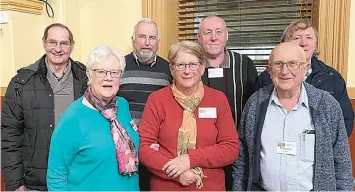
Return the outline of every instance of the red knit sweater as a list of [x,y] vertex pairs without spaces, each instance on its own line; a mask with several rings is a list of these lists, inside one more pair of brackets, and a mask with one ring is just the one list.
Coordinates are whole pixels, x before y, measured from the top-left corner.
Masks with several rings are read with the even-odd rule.
[[[149,97],[145,107],[139,127],[140,143],[139,154],[140,162],[143,164],[153,173],[151,179],[151,190],[196,190],[196,186],[194,183],[188,186],[184,186],[179,183],[179,177],[173,179],[169,177],[162,171],[162,167],[171,159],[177,157],[177,146],[178,130],[182,123],[183,109],[174,98],[170,86],[164,88],[152,93]],[[197,122],[197,140],[196,149],[189,149],[188,153],[191,167],[202,167],[204,174],[208,177],[203,179],[203,187],[199,190],[225,190],[225,179],[223,167],[234,162],[237,158],[239,154],[239,144],[237,130],[232,117],[230,108],[226,96],[221,92],[211,88],[204,86],[204,96],[198,107],[215,107],[217,110],[217,118],[198,118],[198,109],[194,112]],[[159,152],[149,147],[150,145],[157,143],[160,145]]]

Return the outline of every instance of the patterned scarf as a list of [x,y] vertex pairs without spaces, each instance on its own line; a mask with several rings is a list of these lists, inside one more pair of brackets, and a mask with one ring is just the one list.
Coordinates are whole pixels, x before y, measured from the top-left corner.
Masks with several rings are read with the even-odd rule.
[[118,109],[116,102],[116,96],[110,102],[106,104],[106,103],[96,98],[93,93],[90,86],[89,86],[84,94],[84,96],[89,103],[96,109],[100,112],[103,117],[107,119],[110,123],[111,129],[111,134],[115,145],[117,162],[118,162],[119,172],[122,175],[127,175],[131,176],[135,172],[137,171],[136,165],[138,165],[138,155],[135,149],[134,143],[133,142],[126,131],[121,124],[117,119],[116,116]]
[[[204,91],[203,84],[200,80],[198,89],[196,93],[192,96],[188,97],[186,96],[176,88],[175,84],[172,85],[172,92],[176,101],[177,101],[184,110],[183,113],[183,117],[181,127],[179,128],[178,139],[177,152],[178,156],[188,154],[188,149],[190,148],[195,149],[196,145],[197,130],[196,119],[194,113],[198,105],[204,96]],[[197,188],[200,189],[203,185],[202,178],[206,177],[203,173],[202,168],[196,167],[191,169],[191,171],[199,176],[199,178],[196,183]]]

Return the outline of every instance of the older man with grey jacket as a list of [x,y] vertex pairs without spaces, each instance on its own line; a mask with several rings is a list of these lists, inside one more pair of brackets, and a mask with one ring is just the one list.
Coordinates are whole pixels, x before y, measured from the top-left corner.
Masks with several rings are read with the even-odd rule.
[[279,45],[272,51],[267,69],[274,84],[261,89],[250,97],[243,112],[239,129],[240,147],[239,159],[233,164],[233,190],[254,190],[259,191],[263,190],[282,191],[318,191],[353,190],[354,186],[348,140],[342,112],[339,103],[327,92],[317,89],[311,85],[302,81],[309,67],[306,61],[304,51],[294,43],[288,42]]

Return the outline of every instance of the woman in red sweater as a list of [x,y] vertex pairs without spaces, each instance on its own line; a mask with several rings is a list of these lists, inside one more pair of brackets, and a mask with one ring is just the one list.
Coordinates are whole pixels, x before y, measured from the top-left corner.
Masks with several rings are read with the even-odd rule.
[[145,165],[152,173],[151,181],[151,190],[211,190],[218,191],[225,190],[225,178],[223,167],[232,163],[237,159],[239,152],[239,147],[238,136],[226,96],[221,92],[203,85],[200,79],[204,72],[206,61],[202,48],[196,43],[189,41],[184,41],[173,45],[170,49],[168,56],[171,74],[174,78],[174,84],[154,92],[148,98],[142,117],[139,128],[140,141],[139,156],[141,163]]

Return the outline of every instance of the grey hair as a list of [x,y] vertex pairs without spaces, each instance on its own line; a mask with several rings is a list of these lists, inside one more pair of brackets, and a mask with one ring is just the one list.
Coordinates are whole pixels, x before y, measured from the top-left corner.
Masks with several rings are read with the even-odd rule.
[[224,19],[218,16],[214,15],[209,15],[211,16],[208,16],[202,19],[199,24],[198,33],[200,33],[201,29],[201,24],[202,24],[204,20],[211,18],[218,18],[222,20],[223,22],[223,24],[225,28],[227,35],[228,33],[228,29],[226,23]]
[[[307,18],[301,18],[303,19],[298,19],[294,21],[286,27],[282,34],[281,38],[281,42],[290,41],[292,37],[293,34],[298,30],[305,30],[309,28],[313,28],[316,42],[317,44],[318,45],[318,32],[315,25],[311,22],[313,21]],[[316,50],[314,51],[313,56],[318,56],[319,54],[319,52],[317,48],[318,46],[316,46]]]
[[116,57],[119,63],[119,70],[122,70],[122,73],[124,70],[126,65],[125,58],[121,52],[113,49],[107,45],[102,45],[93,49],[89,55],[89,56],[88,60],[86,64],[87,68],[87,72],[88,71],[92,68],[94,64],[99,63],[104,59],[105,59],[112,57]]
[[158,34],[157,37],[158,41],[160,39],[159,30],[157,24],[150,18],[143,18],[141,19],[135,24],[133,32],[132,39],[135,40],[136,36],[136,32],[137,26],[141,23],[152,23],[156,26]]

